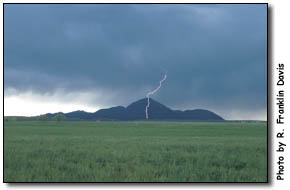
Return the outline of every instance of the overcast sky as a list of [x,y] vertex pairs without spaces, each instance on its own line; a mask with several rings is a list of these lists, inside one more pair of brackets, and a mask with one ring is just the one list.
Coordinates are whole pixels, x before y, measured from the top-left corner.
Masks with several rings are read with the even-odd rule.
[[36,115],[49,112],[84,110],[93,112],[99,109],[120,105],[126,106],[134,101],[145,97],[147,92],[157,87],[167,70],[167,78],[160,90],[153,98],[171,108],[183,110],[201,108],[208,109],[217,113],[226,119],[267,119],[267,6],[262,4],[256,5],[196,4],[178,5],[174,4],[168,5],[104,5],[98,4],[76,5],[12,5],[6,4],[4,8],[4,109],[4,115]]

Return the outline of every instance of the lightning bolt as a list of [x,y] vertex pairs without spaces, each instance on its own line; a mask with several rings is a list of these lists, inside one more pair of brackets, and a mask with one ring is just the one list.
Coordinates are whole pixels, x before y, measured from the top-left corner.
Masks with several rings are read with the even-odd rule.
[[147,92],[146,98],[147,96],[147,104],[145,110],[146,118],[148,121],[149,117],[148,115],[148,111],[150,104],[150,95],[152,95],[156,93],[161,87],[162,86],[162,82],[164,82],[166,80],[167,76],[167,72],[166,72],[162,80],[160,81],[159,82],[159,86],[154,90],[148,93]]

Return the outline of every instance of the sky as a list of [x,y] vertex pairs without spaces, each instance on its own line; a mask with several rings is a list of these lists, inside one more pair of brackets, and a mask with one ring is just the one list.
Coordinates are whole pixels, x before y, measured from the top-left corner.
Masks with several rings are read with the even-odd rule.
[[58,5],[48,4],[44,5],[36,4],[5,4],[4,9],[4,116],[14,115],[29,116],[62,111],[67,112],[78,110],[94,112],[100,109],[115,106],[126,106],[135,101],[145,97],[148,92],[156,88],[167,71],[167,78],[158,92],[152,98],[173,109],[207,109],[216,113],[226,119],[266,120],[267,116],[267,6],[263,4],[170,4],[163,5],[138,4],[121,4],[117,5],[101,4],[68,4]]

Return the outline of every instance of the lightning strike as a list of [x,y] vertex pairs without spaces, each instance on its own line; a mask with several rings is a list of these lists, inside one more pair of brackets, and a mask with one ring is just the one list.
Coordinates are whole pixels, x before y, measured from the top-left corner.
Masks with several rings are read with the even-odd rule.
[[161,87],[162,86],[162,82],[164,82],[166,80],[167,76],[167,72],[166,72],[162,80],[160,81],[159,82],[159,86],[154,90],[148,93],[147,92],[146,98],[147,96],[147,104],[145,110],[146,118],[148,121],[149,117],[148,115],[148,111],[150,104],[150,95],[152,95],[156,93]]

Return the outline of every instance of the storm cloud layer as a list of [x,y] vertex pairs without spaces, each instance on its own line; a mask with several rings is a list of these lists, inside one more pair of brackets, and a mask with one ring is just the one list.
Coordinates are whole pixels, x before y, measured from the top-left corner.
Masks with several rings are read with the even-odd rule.
[[120,105],[126,105],[132,102],[145,97],[148,92],[156,87],[163,75],[167,70],[168,77],[161,90],[153,98],[173,108],[183,109],[206,108],[217,112],[227,119],[240,119],[232,113],[243,113],[250,115],[254,113],[264,113],[262,117],[266,119],[267,96],[267,8],[265,4],[234,5],[220,4],[153,5],[147,4],[139,5],[133,4],[111,5],[102,4],[74,5],[38,5],[34,4],[20,5],[5,4],[4,11],[4,93],[6,98],[27,93],[45,97],[53,97],[62,102],[76,101],[77,97],[71,98],[65,94],[77,94],[84,93],[89,94],[82,102],[96,108]]

